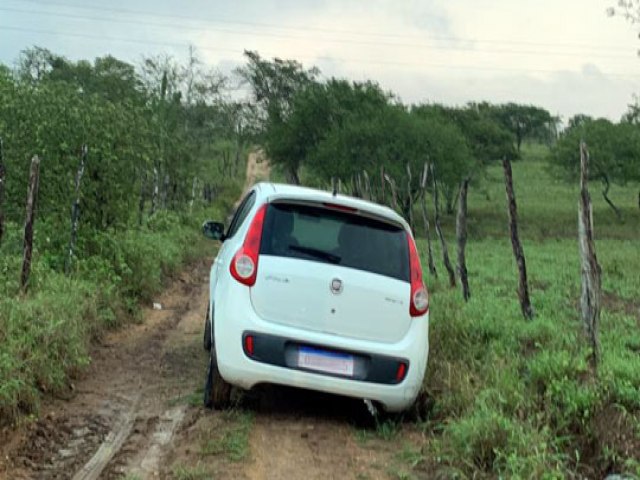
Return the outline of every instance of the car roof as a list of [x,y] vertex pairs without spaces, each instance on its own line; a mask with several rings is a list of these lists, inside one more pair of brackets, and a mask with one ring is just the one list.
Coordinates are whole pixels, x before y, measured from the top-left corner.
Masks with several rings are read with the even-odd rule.
[[389,207],[372,202],[350,196],[341,194],[334,195],[328,191],[293,185],[274,183],[262,182],[257,184],[253,188],[261,199],[262,198],[266,202],[282,199],[286,199],[302,201],[310,201],[319,203],[328,202],[357,209],[400,224],[406,229],[410,228],[403,217]]

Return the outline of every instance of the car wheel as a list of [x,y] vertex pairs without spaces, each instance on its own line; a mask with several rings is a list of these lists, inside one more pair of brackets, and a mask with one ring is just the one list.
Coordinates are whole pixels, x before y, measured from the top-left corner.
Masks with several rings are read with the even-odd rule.
[[231,385],[224,380],[220,374],[217,364],[215,352],[215,348],[212,348],[210,358],[208,371],[204,391],[204,406],[207,408],[211,408],[221,410],[229,407],[231,398]]
[[208,303],[205,318],[203,342],[204,349],[207,351],[211,351],[212,344],[211,337],[211,325],[209,312],[210,308]]

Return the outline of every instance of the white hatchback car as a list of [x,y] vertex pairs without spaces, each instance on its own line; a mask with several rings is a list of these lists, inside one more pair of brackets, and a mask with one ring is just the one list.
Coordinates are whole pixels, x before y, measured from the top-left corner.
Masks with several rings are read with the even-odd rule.
[[207,221],[202,228],[206,236],[223,242],[210,272],[210,300],[205,322],[204,345],[211,353],[204,398],[206,407],[223,408],[229,404],[231,384],[246,389],[262,383],[286,385],[371,400],[391,412],[406,410],[413,404],[421,388],[428,358],[428,295],[423,281],[420,261],[410,229],[402,217],[387,207],[350,197],[306,188],[266,183],[256,185],[241,202],[226,233],[221,223]]

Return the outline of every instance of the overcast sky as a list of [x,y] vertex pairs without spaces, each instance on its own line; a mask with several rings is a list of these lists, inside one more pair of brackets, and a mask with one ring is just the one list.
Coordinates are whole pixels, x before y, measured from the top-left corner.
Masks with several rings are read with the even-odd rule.
[[579,112],[617,120],[640,90],[639,26],[630,26],[621,18],[608,18],[605,11],[616,0],[277,0],[185,1],[153,0],[50,0],[0,0],[0,62],[12,65],[22,49],[38,44],[74,60],[111,54],[129,62],[138,62],[143,54],[168,53],[184,60],[189,44],[193,44],[207,63],[227,72],[243,62],[243,49],[258,50],[262,55],[296,59],[308,66],[317,65],[325,77],[336,76],[356,80],[373,79],[408,103],[437,102],[460,105],[469,101],[516,102],[540,105],[565,118]]

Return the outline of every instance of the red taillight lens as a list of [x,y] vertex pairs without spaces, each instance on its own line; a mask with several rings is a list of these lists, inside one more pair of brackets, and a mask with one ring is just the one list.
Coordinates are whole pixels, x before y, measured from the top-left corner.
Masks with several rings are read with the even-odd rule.
[[400,383],[405,378],[407,371],[407,366],[405,363],[401,362],[398,366],[396,376],[396,382]]
[[247,355],[252,356],[254,355],[254,337],[250,335],[246,335],[244,339],[244,349]]
[[407,239],[409,248],[410,272],[411,293],[410,304],[410,315],[414,317],[423,315],[427,312],[429,308],[428,293],[423,281],[421,264],[414,240],[408,231],[407,233]]
[[264,204],[256,213],[249,228],[243,244],[231,261],[230,272],[235,279],[241,283],[248,286],[252,286],[256,283],[258,264],[258,260],[265,214],[266,214],[267,204]]

